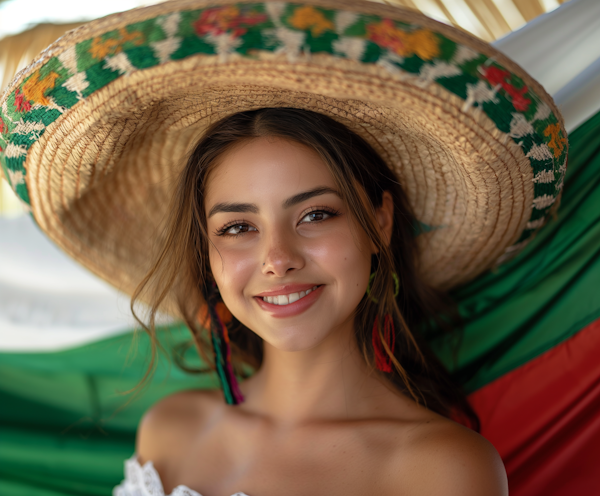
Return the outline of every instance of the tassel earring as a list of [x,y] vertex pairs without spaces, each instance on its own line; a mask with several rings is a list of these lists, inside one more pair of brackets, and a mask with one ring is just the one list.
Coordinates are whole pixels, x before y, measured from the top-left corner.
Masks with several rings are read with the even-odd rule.
[[379,321],[376,315],[372,332],[372,343],[375,354],[375,360],[377,369],[383,372],[390,373],[392,372],[392,362],[391,358],[386,351],[382,341],[382,338],[393,355],[395,344],[395,328],[392,317],[387,313],[384,318],[383,333],[380,335],[379,328]]
[[[379,320],[377,315],[375,318],[372,333],[372,343],[375,354],[375,361],[377,369],[383,372],[392,373],[392,362],[391,358],[386,351],[383,342],[385,343],[392,354],[394,353],[395,341],[395,328],[392,316],[388,313],[384,315],[383,334],[379,330]],[[366,292],[373,303],[377,304],[379,300],[371,294],[371,286],[376,274],[374,271],[370,276]],[[394,284],[394,297],[397,297],[399,293],[399,277],[394,273],[392,273]]]
[[[210,321],[209,326],[215,359],[215,364],[217,372],[223,391],[226,403],[232,405],[236,405],[243,402],[244,398],[239,389],[238,383],[234,373],[231,361],[231,351],[230,342],[226,325],[231,321],[232,315],[222,301],[213,301],[217,298],[211,298],[207,303]],[[217,296],[216,284],[213,293]]]

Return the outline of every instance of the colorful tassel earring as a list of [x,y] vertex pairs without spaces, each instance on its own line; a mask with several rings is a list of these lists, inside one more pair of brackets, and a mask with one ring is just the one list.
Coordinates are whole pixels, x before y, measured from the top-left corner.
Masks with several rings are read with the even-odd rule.
[[[244,398],[239,389],[238,383],[234,373],[231,361],[231,351],[230,342],[226,325],[231,321],[232,315],[222,301],[215,301],[217,298],[209,298],[207,303],[210,321],[209,326],[215,359],[215,364],[217,372],[223,391],[226,403],[232,405],[236,405],[243,402]],[[213,294],[218,295],[215,284]]]
[[383,372],[392,373],[392,362],[391,358],[387,353],[381,339],[384,340],[393,355],[395,343],[395,329],[392,317],[387,313],[384,318],[383,335],[380,335],[378,318],[376,315],[372,332],[372,343],[375,353],[375,360],[377,369]]
[[[392,373],[392,362],[391,358],[386,351],[383,342],[385,343],[393,355],[395,344],[395,328],[392,316],[389,313],[384,315],[383,334],[379,333],[379,320],[377,315],[375,318],[372,333],[372,343],[375,354],[375,361],[377,369],[383,372]],[[367,288],[367,294],[373,303],[377,304],[379,300],[371,294],[371,286],[375,277],[375,272],[370,276]],[[394,297],[397,297],[399,293],[399,277],[394,273],[392,273],[394,284]]]

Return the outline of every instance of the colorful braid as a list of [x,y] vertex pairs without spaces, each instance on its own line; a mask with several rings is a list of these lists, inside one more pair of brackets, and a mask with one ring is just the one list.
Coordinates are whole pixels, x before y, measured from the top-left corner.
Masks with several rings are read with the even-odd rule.
[[[207,298],[207,303],[210,320],[210,330],[215,359],[215,366],[223,391],[226,403],[232,405],[240,404],[245,400],[239,389],[231,361],[231,354],[230,341],[226,325],[219,314],[217,306],[225,305],[214,297]],[[218,294],[215,287],[211,293],[216,296]]]

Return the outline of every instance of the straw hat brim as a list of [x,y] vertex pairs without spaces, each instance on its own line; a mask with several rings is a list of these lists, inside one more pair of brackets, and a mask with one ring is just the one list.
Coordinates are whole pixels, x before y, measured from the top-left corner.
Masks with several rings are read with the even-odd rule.
[[421,226],[419,271],[434,287],[449,288],[467,281],[522,249],[546,220],[559,199],[565,171],[567,144],[562,118],[547,93],[518,66],[486,44],[458,30],[411,11],[363,1],[310,0],[301,4],[177,0],[96,20],[64,36],[41,55],[40,59],[18,75],[0,101],[0,162],[15,191],[29,205],[39,226],[66,252],[118,288],[130,294],[148,270],[177,176],[191,147],[211,122],[236,112],[265,107],[301,107],[329,115],[365,138],[396,172]]

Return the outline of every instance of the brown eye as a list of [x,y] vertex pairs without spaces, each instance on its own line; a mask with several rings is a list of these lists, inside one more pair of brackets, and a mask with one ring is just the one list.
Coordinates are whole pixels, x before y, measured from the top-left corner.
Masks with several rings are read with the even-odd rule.
[[323,220],[324,216],[325,215],[321,212],[315,212],[307,215],[305,218],[309,219],[311,221],[318,221]]
[[232,235],[236,235],[245,233],[256,229],[252,227],[247,224],[237,224],[230,226],[226,229],[226,233]]
[[242,235],[251,231],[257,231],[256,228],[246,223],[235,223],[231,225],[226,226],[219,230],[214,233],[220,236],[237,236]]
[[315,223],[326,220],[330,218],[335,216],[336,214],[332,212],[328,212],[324,210],[316,210],[307,214],[301,219],[300,223]]

